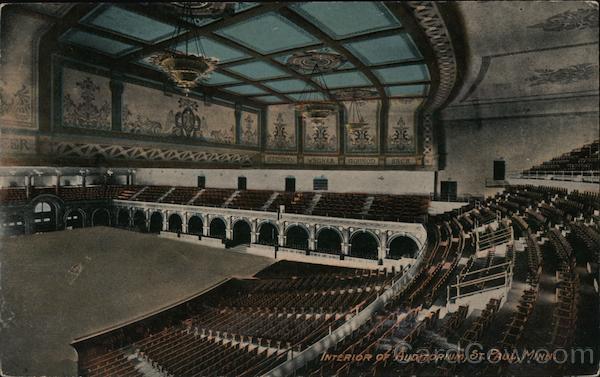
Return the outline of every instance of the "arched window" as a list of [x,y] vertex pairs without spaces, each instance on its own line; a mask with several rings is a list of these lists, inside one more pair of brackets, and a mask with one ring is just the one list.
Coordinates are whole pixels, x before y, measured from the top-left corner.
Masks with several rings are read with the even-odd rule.
[[46,202],[40,202],[35,205],[34,210],[34,222],[35,232],[43,232],[52,231],[56,230],[56,221],[55,217],[54,208],[50,203]]
[[34,213],[43,213],[52,212],[52,208],[49,203],[45,202],[38,202],[34,208]]

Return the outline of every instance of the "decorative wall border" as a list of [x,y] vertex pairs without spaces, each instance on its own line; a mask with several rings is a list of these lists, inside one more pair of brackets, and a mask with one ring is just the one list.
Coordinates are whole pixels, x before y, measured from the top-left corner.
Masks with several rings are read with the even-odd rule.
[[437,66],[439,74],[439,83],[435,94],[428,103],[426,111],[433,112],[444,104],[449,97],[455,85],[457,78],[457,61],[449,33],[445,23],[434,1],[410,1],[406,3],[413,11],[414,16],[425,33],[434,52],[437,62]]
[[61,141],[51,141],[47,147],[47,153],[58,157],[75,158],[95,158],[100,155],[107,159],[123,159],[127,160],[160,161],[197,162],[211,162],[236,164],[251,163],[252,155],[237,153],[226,153],[172,149],[154,148],[148,147],[92,143],[81,143]]

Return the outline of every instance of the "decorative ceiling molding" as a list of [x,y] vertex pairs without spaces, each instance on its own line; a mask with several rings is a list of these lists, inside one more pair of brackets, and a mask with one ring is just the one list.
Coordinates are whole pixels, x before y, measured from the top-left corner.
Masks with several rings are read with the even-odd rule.
[[437,90],[428,103],[427,110],[433,111],[441,107],[448,99],[456,83],[457,77],[457,61],[448,30],[440,13],[435,2],[431,1],[410,1],[407,3],[413,11],[415,17],[425,33],[434,52],[437,61],[437,65],[439,73],[439,82]]

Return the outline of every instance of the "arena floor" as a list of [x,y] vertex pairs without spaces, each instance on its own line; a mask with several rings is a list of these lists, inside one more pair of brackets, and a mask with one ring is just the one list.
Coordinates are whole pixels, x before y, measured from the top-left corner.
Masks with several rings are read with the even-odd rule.
[[233,276],[244,277],[251,276],[270,264],[272,260],[257,256],[240,254],[113,228],[98,227],[57,232],[0,240],[0,375],[77,375],[77,354],[70,344],[73,339],[116,325],[161,308],[204,290],[225,278]]

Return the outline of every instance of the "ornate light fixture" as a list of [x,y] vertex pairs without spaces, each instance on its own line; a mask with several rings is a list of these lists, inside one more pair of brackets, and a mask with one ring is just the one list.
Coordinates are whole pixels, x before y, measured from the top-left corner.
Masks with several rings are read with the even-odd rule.
[[337,99],[349,101],[348,109],[347,120],[345,125],[347,129],[352,130],[360,129],[368,125],[360,111],[360,107],[364,105],[364,99],[377,96],[377,92],[371,89],[359,88],[351,88],[336,91],[334,94]]
[[[322,88],[327,93],[329,93],[323,74],[334,70],[344,63],[345,59],[340,55],[335,53],[314,51],[308,51],[293,54],[287,61],[287,65],[291,68],[301,73],[310,74],[316,84]],[[311,84],[307,83],[297,102],[295,107],[302,115],[304,119],[309,120],[316,125],[322,125],[326,118],[337,112],[339,109],[338,101],[334,99],[327,100],[323,100],[321,92],[315,92]]]
[[[190,39],[185,39],[185,45],[184,52],[179,51],[177,43],[172,46],[169,51],[165,51],[157,54],[151,57],[151,62],[161,68],[178,87],[182,89],[187,93],[205,79],[214,71],[219,60],[213,57],[208,57],[202,45],[202,42],[198,36],[194,36]],[[184,19],[198,16],[197,3],[173,3],[174,9],[178,9],[180,13],[181,23],[177,25],[173,38],[181,34],[183,30],[182,24]],[[190,44],[195,45],[197,54],[190,53]],[[200,9],[207,9],[201,6]]]

